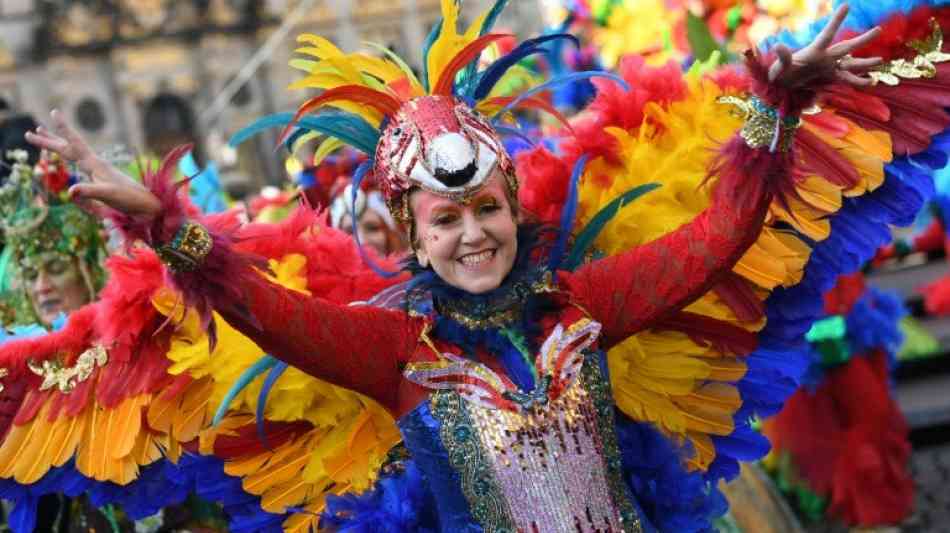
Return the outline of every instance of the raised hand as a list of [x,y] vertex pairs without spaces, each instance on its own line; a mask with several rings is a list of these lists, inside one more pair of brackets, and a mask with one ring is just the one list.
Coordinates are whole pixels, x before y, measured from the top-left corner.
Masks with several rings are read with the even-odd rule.
[[873,41],[882,32],[878,26],[855,37],[832,44],[834,39],[848,13],[848,5],[842,5],[835,12],[831,19],[812,43],[794,53],[785,45],[777,45],[774,49],[778,59],[770,66],[769,80],[791,87],[799,86],[817,78],[834,78],[853,85],[862,86],[870,85],[873,81],[868,77],[859,74],[882,63],[882,59],[878,57],[868,58],[855,58],[848,55],[853,51]]
[[104,211],[98,207],[102,204],[131,216],[151,218],[157,215],[161,209],[160,201],[145,187],[96,155],[85,140],[67,124],[61,112],[53,109],[51,116],[54,132],[41,126],[34,132],[26,132],[26,140],[37,147],[56,153],[66,161],[74,163],[89,177],[91,181],[74,184],[69,191],[70,197],[93,214],[102,215]]

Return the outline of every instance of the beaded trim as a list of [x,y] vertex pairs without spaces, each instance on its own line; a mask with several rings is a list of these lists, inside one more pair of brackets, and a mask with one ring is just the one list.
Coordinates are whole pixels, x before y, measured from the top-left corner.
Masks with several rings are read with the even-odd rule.
[[606,376],[604,376],[596,359],[601,356],[601,352],[595,352],[588,357],[582,370],[583,383],[587,386],[595,407],[602,441],[602,447],[611,495],[620,512],[624,530],[629,533],[642,533],[643,529],[637,512],[629,499],[629,495],[623,477],[619,446],[615,429],[614,399]]
[[875,84],[880,83],[890,86],[898,86],[901,79],[909,79],[934,78],[937,72],[936,63],[950,62],[950,54],[942,53],[943,43],[943,36],[941,28],[935,19],[931,18],[930,22],[932,30],[931,34],[927,39],[908,42],[909,47],[918,52],[917,56],[910,60],[901,58],[892,60],[867,74]]
[[102,345],[97,344],[82,353],[77,360],[75,365],[71,367],[64,367],[58,360],[45,360],[40,366],[32,361],[27,362],[29,369],[35,374],[43,378],[39,391],[45,391],[55,387],[62,393],[71,393],[78,384],[87,380],[96,368],[105,366],[108,361],[108,353]]
[[554,292],[552,277],[551,273],[545,270],[538,273],[538,275],[526,276],[525,280],[514,283],[504,296],[490,303],[472,305],[471,301],[447,301],[438,303],[440,313],[471,330],[482,330],[494,328],[503,328],[516,322],[521,316],[523,306],[528,297],[535,294]]
[[155,250],[160,259],[174,272],[189,272],[198,268],[210,252],[213,246],[213,242],[209,232],[205,227],[197,223],[188,221],[181,226],[170,243],[159,246]]
[[776,109],[769,106],[756,96],[750,96],[745,98],[734,96],[722,96],[716,99],[719,104],[728,104],[734,106],[745,121],[739,134],[750,148],[757,149],[774,145],[780,150],[784,152],[791,148],[794,137],[794,133],[801,125],[801,117],[793,116],[780,117]]
[[514,533],[513,520],[497,485],[488,460],[480,446],[479,437],[465,406],[465,402],[457,392],[439,391],[431,396],[431,411],[440,424],[440,437],[447,451],[450,464],[459,475],[461,488],[470,506],[473,517],[482,526],[485,533]]

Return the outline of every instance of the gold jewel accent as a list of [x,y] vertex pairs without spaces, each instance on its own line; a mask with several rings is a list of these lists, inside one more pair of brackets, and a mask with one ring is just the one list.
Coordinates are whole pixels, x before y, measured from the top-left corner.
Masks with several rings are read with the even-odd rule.
[[942,52],[943,44],[943,37],[942,30],[936,20],[931,18],[930,22],[932,30],[931,34],[927,39],[910,41],[907,45],[919,54],[911,60],[901,59],[891,60],[886,64],[868,73],[874,84],[881,83],[890,86],[898,86],[901,79],[928,79],[936,76],[936,64],[950,61],[950,54]]
[[482,330],[492,328],[501,328],[509,325],[517,320],[520,316],[525,295],[530,294],[552,293],[556,290],[553,285],[553,275],[545,270],[538,279],[527,286],[527,290],[520,292],[517,300],[504,304],[501,309],[485,316],[473,317],[470,309],[460,308],[453,308],[444,305],[439,311],[444,315],[471,330]]
[[[0,379],[1,379],[8,376],[9,374],[9,370],[5,368],[0,368]],[[0,392],[4,391],[5,386],[1,383],[0,384]]]
[[518,318],[520,311],[520,307],[515,307],[499,312],[482,319],[472,318],[458,311],[452,310],[445,310],[444,314],[455,321],[469,329],[486,329],[490,328],[503,327],[513,322]]
[[77,360],[75,365],[71,367],[63,367],[61,362],[57,360],[49,360],[43,361],[41,366],[29,360],[28,367],[33,373],[43,378],[43,382],[40,386],[40,391],[45,391],[55,387],[62,393],[70,393],[78,384],[88,380],[95,368],[104,366],[108,361],[108,353],[102,345],[96,344],[81,354]]
[[776,110],[768,106],[755,96],[743,97],[727,95],[718,97],[716,103],[732,105],[745,122],[740,132],[740,136],[744,139],[749,147],[754,149],[769,147],[772,143],[780,120],[782,120],[778,147],[782,152],[786,151],[791,147],[794,136],[794,131],[800,127],[802,121],[797,117],[788,117],[780,118]]
[[160,246],[155,250],[160,259],[175,272],[186,272],[195,270],[200,266],[213,247],[213,242],[207,229],[197,223],[189,221],[184,223],[176,233],[171,243]]

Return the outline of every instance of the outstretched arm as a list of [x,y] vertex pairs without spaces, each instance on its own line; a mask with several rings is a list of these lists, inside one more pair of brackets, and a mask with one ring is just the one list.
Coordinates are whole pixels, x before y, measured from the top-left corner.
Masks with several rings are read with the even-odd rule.
[[[96,157],[82,138],[66,124],[59,112],[52,113],[56,133],[42,129],[27,136],[31,143],[60,153],[66,160],[77,162],[91,180],[72,186],[70,195],[98,215],[111,218],[130,244],[141,241],[153,248],[168,266],[169,281],[181,294],[187,307],[197,309],[214,340],[212,309],[268,353],[320,379],[366,394],[393,408],[401,363],[408,356],[417,337],[416,322],[401,312],[369,307],[348,307],[302,294],[268,281],[262,274],[267,265],[260,257],[242,252],[237,242],[245,236],[234,219],[218,216],[201,217],[190,207],[173,180],[177,160],[187,152],[187,147],[170,153],[156,173],[146,173],[141,184]],[[299,238],[308,235],[304,229]]]
[[871,81],[853,74],[849,69],[866,69],[880,62],[879,58],[853,59],[847,53],[875,38],[879,32],[876,28],[855,38],[833,44],[834,36],[847,14],[847,7],[840,8],[815,42],[793,54],[786,48],[777,48],[773,56],[762,58],[749,54],[749,67],[753,97],[746,103],[747,121],[741,132],[724,146],[709,175],[717,179],[710,207],[691,222],[663,237],[622,254],[590,263],[573,273],[561,273],[561,283],[592,316],[603,324],[603,344],[608,347],[678,311],[706,292],[729,272],[758,237],[770,203],[775,199],[781,201],[793,188],[795,158],[791,141],[800,113],[812,104],[818,87],[835,80],[864,85]]

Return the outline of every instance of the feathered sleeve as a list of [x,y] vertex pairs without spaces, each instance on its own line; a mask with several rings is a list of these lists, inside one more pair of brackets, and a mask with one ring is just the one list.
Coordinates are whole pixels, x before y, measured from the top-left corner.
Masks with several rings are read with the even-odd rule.
[[[367,306],[350,307],[300,293],[271,282],[266,275],[268,267],[262,256],[246,251],[255,249],[254,242],[278,237],[280,226],[254,225],[242,227],[231,217],[214,215],[201,217],[189,212],[188,202],[169,178],[184,150],[178,149],[168,155],[158,172],[145,174],[143,182],[161,200],[163,211],[153,220],[145,221],[114,213],[112,219],[125,234],[127,242],[144,241],[171,265],[167,270],[167,282],[180,293],[183,306],[197,310],[213,344],[215,337],[212,310],[268,353],[313,376],[368,395],[387,406],[393,406],[400,363],[405,360],[418,335],[418,325],[403,312]],[[306,240],[311,229],[303,224],[294,235],[281,237]],[[332,261],[333,257],[320,257],[312,261]]]
[[[767,82],[767,66],[771,58],[750,54],[747,63],[754,103],[747,105],[760,106],[747,120],[746,126],[723,145],[717,158],[713,160],[708,176],[716,180],[710,206],[690,222],[653,241],[636,247],[625,253],[592,262],[572,273],[560,274],[562,283],[582,307],[603,324],[603,340],[607,348],[675,313],[703,294],[726,277],[748,248],[757,240],[773,197],[784,203],[795,185],[792,173],[794,152],[790,149],[792,132],[801,112],[815,100],[814,86],[791,90]],[[772,128],[754,121],[763,119],[762,110],[770,110],[777,115]]]

